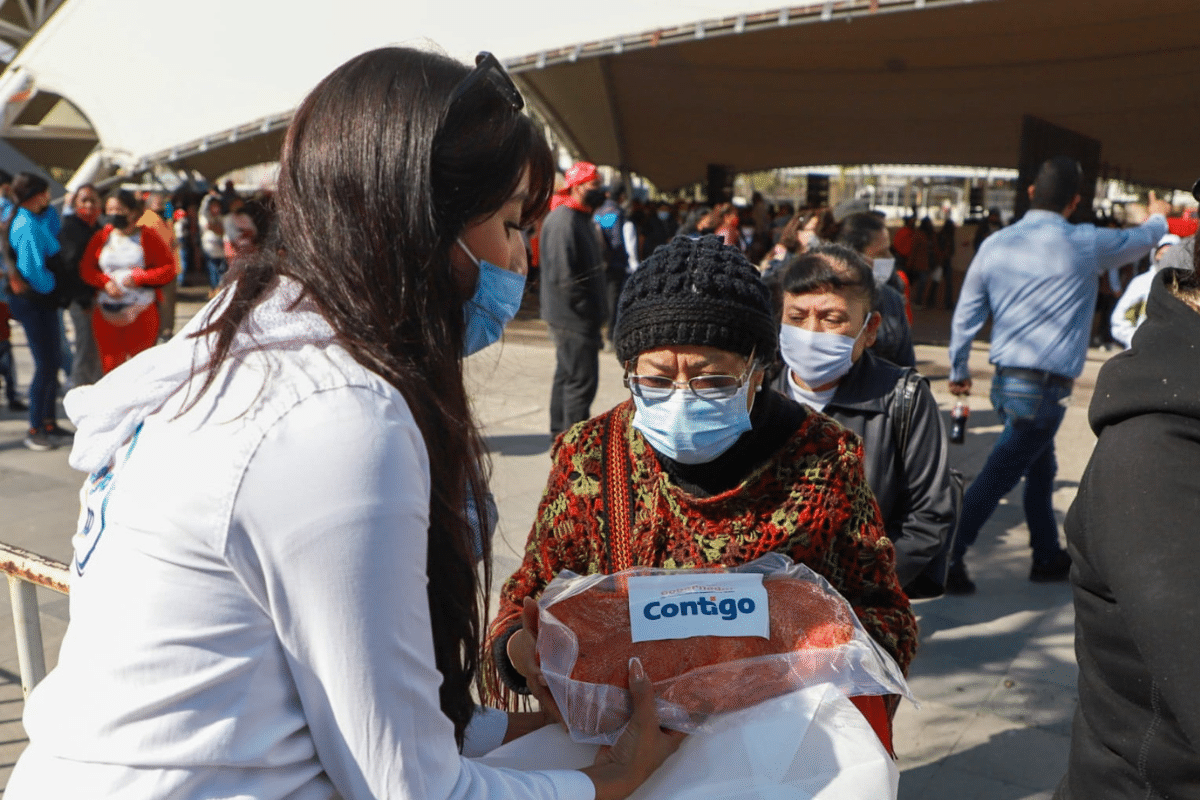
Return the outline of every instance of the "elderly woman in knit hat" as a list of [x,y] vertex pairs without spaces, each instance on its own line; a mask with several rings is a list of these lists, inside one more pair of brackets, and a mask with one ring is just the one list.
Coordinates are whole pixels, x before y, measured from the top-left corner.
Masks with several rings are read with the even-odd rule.
[[535,694],[545,707],[551,703],[535,661],[532,630],[536,619],[532,602],[561,569],[583,574],[612,573],[635,566],[676,568],[739,565],[770,552],[780,552],[822,574],[852,605],[869,634],[906,670],[917,645],[917,625],[894,572],[892,544],[883,532],[878,507],[864,478],[860,440],[832,421],[763,386],[764,369],[775,358],[778,332],[768,290],[744,255],[712,235],[695,240],[680,237],[661,247],[628,279],[620,298],[615,344],[632,397],[609,411],[568,429],[555,443],[550,474],[528,541],[524,562],[503,587],[499,612],[489,631],[488,700],[502,703],[511,691]]

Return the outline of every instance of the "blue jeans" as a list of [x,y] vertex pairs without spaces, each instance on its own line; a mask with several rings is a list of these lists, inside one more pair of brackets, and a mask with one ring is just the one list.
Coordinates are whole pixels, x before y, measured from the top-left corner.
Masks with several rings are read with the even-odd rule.
[[176,281],[177,286],[182,287],[184,284],[185,277],[191,268],[191,258],[190,246],[186,240],[180,242],[178,252],[180,263],[180,269]]
[[222,257],[216,258],[206,255],[204,257],[211,288],[217,288],[221,281],[227,270],[227,266],[226,259]]
[[56,423],[56,405],[58,390],[57,374],[61,364],[59,316],[56,308],[41,304],[22,295],[12,295],[9,301],[12,316],[20,322],[24,328],[35,366],[29,392],[29,420],[31,429],[39,429]]
[[992,382],[991,403],[1005,426],[983,468],[965,493],[954,549],[954,563],[961,562],[965,552],[976,540],[980,530],[994,512],[999,502],[1024,477],[1024,509],[1035,562],[1045,561],[1059,552],[1058,527],[1052,504],[1053,484],[1057,469],[1054,447],[1054,437],[1065,415],[1065,400],[1071,395],[1069,387],[998,374]]

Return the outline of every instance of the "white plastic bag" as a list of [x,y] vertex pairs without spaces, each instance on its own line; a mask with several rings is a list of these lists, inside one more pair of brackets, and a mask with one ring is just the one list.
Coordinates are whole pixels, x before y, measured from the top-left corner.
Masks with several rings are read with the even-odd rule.
[[[660,721],[666,727],[690,733],[701,731],[712,714],[735,710],[805,687],[829,682],[848,696],[900,694],[912,698],[899,666],[867,633],[845,599],[821,576],[781,554],[772,553],[740,567],[681,570],[638,568],[611,575],[580,576],[564,570],[548,586],[539,601],[539,630],[537,647],[543,673],[573,738],[582,743],[612,744],[627,724],[631,710],[626,665],[631,656],[638,655],[654,684]],[[837,612],[837,644],[727,660],[691,658],[701,647],[716,653],[761,648],[762,640],[707,637],[633,643],[630,634],[630,612],[621,599],[631,577],[661,575],[717,575],[731,573],[760,573],[764,584],[794,592],[802,588],[803,600]],[[704,664],[695,668],[676,667],[680,660]],[[581,676],[606,675],[604,681],[581,680]],[[556,614],[556,609],[576,627],[575,631]],[[778,613],[772,610],[772,629],[776,627]]]
[[[630,800],[881,800],[896,797],[899,772],[865,719],[838,688],[825,683],[778,697],[748,709],[713,716],[702,732],[688,736],[674,755],[632,796]],[[493,766],[526,770],[583,768],[593,763],[599,746],[574,742],[561,726],[552,725],[509,743],[476,761]]]

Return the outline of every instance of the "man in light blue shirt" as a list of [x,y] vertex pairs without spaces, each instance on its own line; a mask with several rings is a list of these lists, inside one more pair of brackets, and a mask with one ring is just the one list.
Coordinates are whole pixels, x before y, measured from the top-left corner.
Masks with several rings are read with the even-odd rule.
[[1135,229],[1102,229],[1067,222],[1080,201],[1081,167],[1074,159],[1059,156],[1044,163],[1029,191],[1032,207],[1021,221],[986,238],[966,274],[952,323],[950,392],[962,396],[969,394],[971,381],[968,364],[972,340],[990,315],[993,321],[989,360],[996,368],[990,399],[1005,427],[984,466],[964,496],[946,591],[966,595],[975,590],[962,558],[1002,498],[1025,477],[1024,507],[1033,553],[1031,581],[1066,581],[1072,561],[1059,543],[1057,523],[1052,506],[1052,489],[1057,467],[1053,442],[1075,379],[1083,370],[1100,277],[1105,271],[1139,259],[1166,233],[1169,205],[1150,194],[1149,219]]

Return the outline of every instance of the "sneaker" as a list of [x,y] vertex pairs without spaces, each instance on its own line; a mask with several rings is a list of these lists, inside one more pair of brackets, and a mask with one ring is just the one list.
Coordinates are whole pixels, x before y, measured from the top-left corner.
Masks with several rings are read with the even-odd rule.
[[46,451],[54,449],[58,446],[58,443],[52,440],[46,431],[31,429],[28,433],[24,440],[24,446],[33,451]]
[[1030,573],[1030,580],[1034,582],[1057,582],[1066,581],[1069,577],[1072,561],[1066,550],[1061,550],[1050,558],[1042,561],[1034,561]]
[[14,398],[8,402],[7,406],[10,411],[17,412],[23,412],[28,411],[28,405],[19,399]]
[[971,580],[964,562],[952,563],[949,568],[945,588],[945,593],[953,595],[970,595],[975,593],[977,585]]
[[56,445],[68,445],[73,444],[74,432],[61,428],[56,422],[52,425],[46,427],[44,431],[51,441]]

